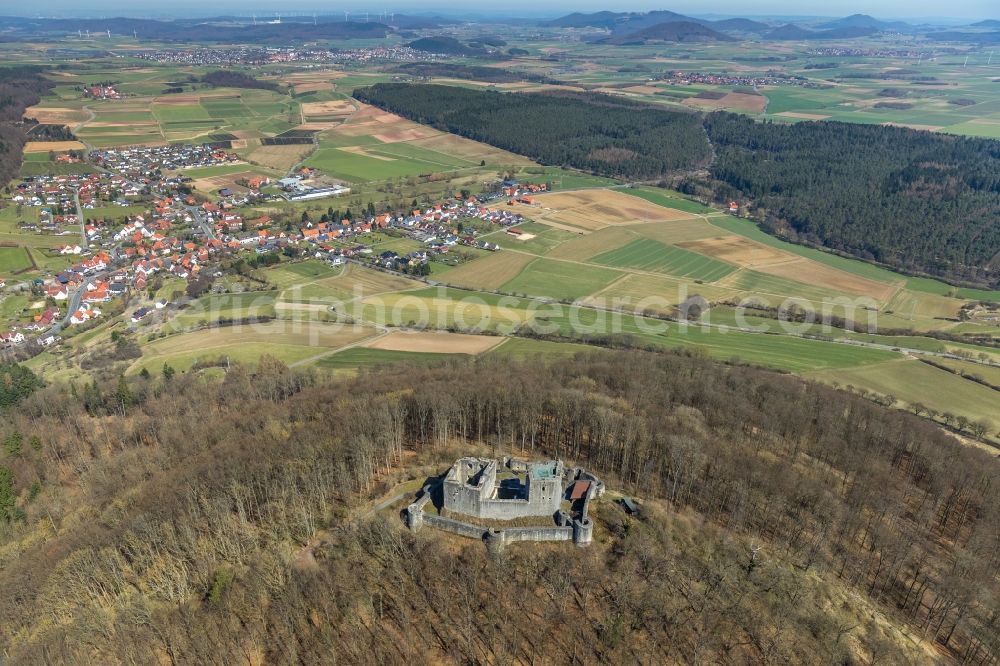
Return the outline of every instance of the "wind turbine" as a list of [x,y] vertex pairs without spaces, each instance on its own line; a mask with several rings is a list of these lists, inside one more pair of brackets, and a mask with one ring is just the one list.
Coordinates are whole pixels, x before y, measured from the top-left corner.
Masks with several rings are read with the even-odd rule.
[[967,55],[965,61],[963,65],[963,68],[967,67],[968,62],[969,58],[969,55]]
[[107,35],[109,40],[111,39],[111,32],[109,28],[107,31]]
[[349,18],[349,13],[346,9],[344,12],[345,19],[345,23],[348,22]]

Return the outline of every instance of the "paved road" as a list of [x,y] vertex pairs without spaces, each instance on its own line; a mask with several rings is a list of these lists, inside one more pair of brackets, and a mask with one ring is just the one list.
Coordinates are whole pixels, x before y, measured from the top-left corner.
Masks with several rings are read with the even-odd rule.
[[79,197],[79,192],[78,188],[73,188],[74,196],[74,200],[78,222],[80,227],[81,238],[80,247],[84,249],[89,248],[89,240],[86,233],[85,224],[85,220]]
[[55,323],[44,333],[38,337],[43,337],[48,334],[57,335],[65,328],[69,326],[72,314],[78,310],[80,306],[89,281],[103,279],[109,275],[109,271],[103,271],[95,274],[85,276],[83,281],[79,287],[70,295],[67,301],[67,311],[63,319]]
[[214,231],[209,223],[205,219],[201,212],[200,208],[196,206],[191,206],[183,205],[183,208],[189,212],[210,240],[215,240],[216,238]]

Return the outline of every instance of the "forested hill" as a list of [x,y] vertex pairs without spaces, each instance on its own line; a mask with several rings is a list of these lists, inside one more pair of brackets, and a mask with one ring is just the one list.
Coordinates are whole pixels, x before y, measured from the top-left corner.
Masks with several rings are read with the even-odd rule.
[[628,179],[662,177],[665,173],[704,165],[710,157],[710,150],[697,114],[653,108],[606,95],[567,93],[554,94],[534,93],[509,94],[441,85],[385,83],[354,91],[356,98],[420,122],[531,157],[545,164],[562,165]]
[[568,166],[626,180],[651,180],[708,164],[712,148],[711,180],[688,178],[689,191],[705,192],[723,202],[736,199],[747,205],[772,233],[872,260],[912,274],[925,274],[964,284],[1000,287],[1000,140],[957,137],[902,128],[825,121],[782,124],[755,121],[749,117],[725,113],[702,116],[666,110],[603,95],[504,93],[435,85],[383,84],[355,91],[358,98],[417,121],[529,156],[545,164]]
[[[297,374],[266,356],[255,370],[236,365],[220,380],[193,373],[37,389],[5,417],[0,436],[0,649],[5,664],[388,664],[549,663],[933,664],[952,655],[958,663],[994,663],[998,657],[1000,465],[995,456],[960,444],[926,421],[794,377],[671,354],[595,353],[550,362],[490,360],[376,370],[348,380]],[[374,516],[362,508],[401,481],[437,473],[455,456],[481,451],[537,458],[558,457],[594,470],[613,490],[641,499],[644,513],[631,518],[609,501],[596,503],[593,546],[515,544],[502,557],[489,558],[482,544],[427,529],[415,535],[405,531],[394,508]]]
[[25,132],[18,123],[23,119],[25,109],[38,103],[42,95],[53,87],[53,83],[43,76],[44,69],[36,66],[0,67],[0,183],[8,183],[18,172],[22,163]]
[[263,81],[241,72],[224,70],[216,70],[207,73],[201,77],[201,81],[216,87],[225,87],[251,89],[262,89],[274,91],[279,91],[280,87],[277,83],[269,81]]
[[902,128],[822,121],[796,124],[761,123],[737,114],[720,113],[708,116],[705,125],[716,152],[711,174],[725,186],[715,188],[718,200],[750,199],[759,210],[764,224],[771,232],[881,262],[908,272],[927,273],[955,281],[1000,285],[1000,142],[988,139],[964,138]]

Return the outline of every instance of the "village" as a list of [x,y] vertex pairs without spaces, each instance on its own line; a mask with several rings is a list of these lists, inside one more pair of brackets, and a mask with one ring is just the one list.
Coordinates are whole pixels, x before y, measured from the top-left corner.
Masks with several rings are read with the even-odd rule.
[[676,71],[669,71],[658,77],[658,80],[674,85],[685,85],[742,86],[754,88],[760,86],[787,85],[807,87],[813,87],[819,84],[811,82],[806,77],[777,73],[770,74],[763,76],[753,76]]
[[327,63],[409,62],[431,59],[434,55],[402,45],[377,45],[377,46],[346,49],[328,49],[312,47],[270,47],[264,48],[242,47],[182,49],[164,49],[138,52],[127,55],[152,62],[201,66],[264,65],[268,64],[302,62]]
[[[467,259],[455,251],[460,246],[493,253],[500,247],[478,237],[497,228],[510,230],[525,220],[514,206],[533,202],[530,195],[547,190],[548,185],[500,181],[479,196],[459,196],[403,211],[335,211],[332,207],[314,219],[306,214],[297,219],[262,214],[239,205],[249,203],[224,190],[207,202],[201,192],[197,199],[178,177],[164,177],[161,168],[228,163],[229,154],[207,146],[168,147],[96,152],[91,158],[106,171],[98,173],[28,177],[15,187],[11,202],[20,209],[37,208],[38,223],[22,222],[22,229],[54,237],[49,254],[68,258],[70,265],[46,278],[16,285],[36,296],[30,317],[11,322],[10,330],[0,335],[0,346],[11,347],[32,342],[42,346],[55,344],[66,329],[91,323],[109,313],[122,314],[133,296],[142,301],[154,280],[181,279],[190,283],[208,275],[217,278],[222,265],[231,265],[241,256],[257,257],[272,256],[270,262],[308,257],[322,259],[337,267],[349,261],[419,276],[429,274],[432,260],[453,264]],[[401,253],[390,250],[379,252],[366,239],[373,234],[408,239],[420,244],[419,249]],[[152,312],[172,305],[160,298],[127,314],[133,326]],[[315,174],[302,173],[285,183],[289,187]],[[269,184],[266,177],[247,184],[259,188]],[[114,205],[126,208],[119,216],[107,213]],[[97,209],[104,214],[88,217],[88,211]]]

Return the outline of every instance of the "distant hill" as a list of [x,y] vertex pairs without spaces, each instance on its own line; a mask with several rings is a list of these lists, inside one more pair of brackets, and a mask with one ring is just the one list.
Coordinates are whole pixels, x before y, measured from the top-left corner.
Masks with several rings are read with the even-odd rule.
[[814,34],[813,31],[807,30],[793,24],[786,24],[772,30],[764,35],[764,39],[775,40],[801,40],[808,39]]
[[996,28],[1000,28],[1000,20],[993,19],[989,19],[973,23],[972,26],[975,27]]
[[764,34],[764,39],[779,41],[791,41],[837,39],[849,39],[868,36],[880,31],[876,28],[864,27],[845,27],[815,31],[806,29],[792,24],[787,24]]
[[685,22],[705,25],[705,23],[696,19],[670,11],[664,10],[660,10],[637,14],[632,14],[615,26],[614,31],[617,34],[630,34],[665,23],[678,22]]
[[631,35],[643,30],[667,23],[688,23],[700,25],[717,31],[754,32],[758,33],[770,29],[769,25],[743,18],[737,18],[712,21],[698,19],[667,10],[659,10],[644,13],[604,11],[588,14],[578,12],[547,22],[547,26],[574,28],[590,27],[607,29],[619,35]]
[[576,28],[591,27],[611,29],[617,22],[625,19],[631,14],[606,11],[599,12],[588,14],[577,12],[555,19],[546,23],[546,25],[554,27]]
[[835,30],[847,28],[867,28],[875,30],[882,30],[904,28],[910,27],[907,23],[899,21],[882,21],[866,14],[854,14],[850,16],[819,25],[818,28],[826,30]]
[[761,33],[770,30],[771,26],[767,24],[743,18],[734,18],[710,22],[706,23],[716,30],[722,31],[745,32],[756,32]]
[[628,34],[610,38],[605,42],[613,44],[634,44],[652,41],[681,42],[704,42],[717,41],[724,42],[735,41],[734,38],[700,24],[687,21],[673,21],[656,25]]

